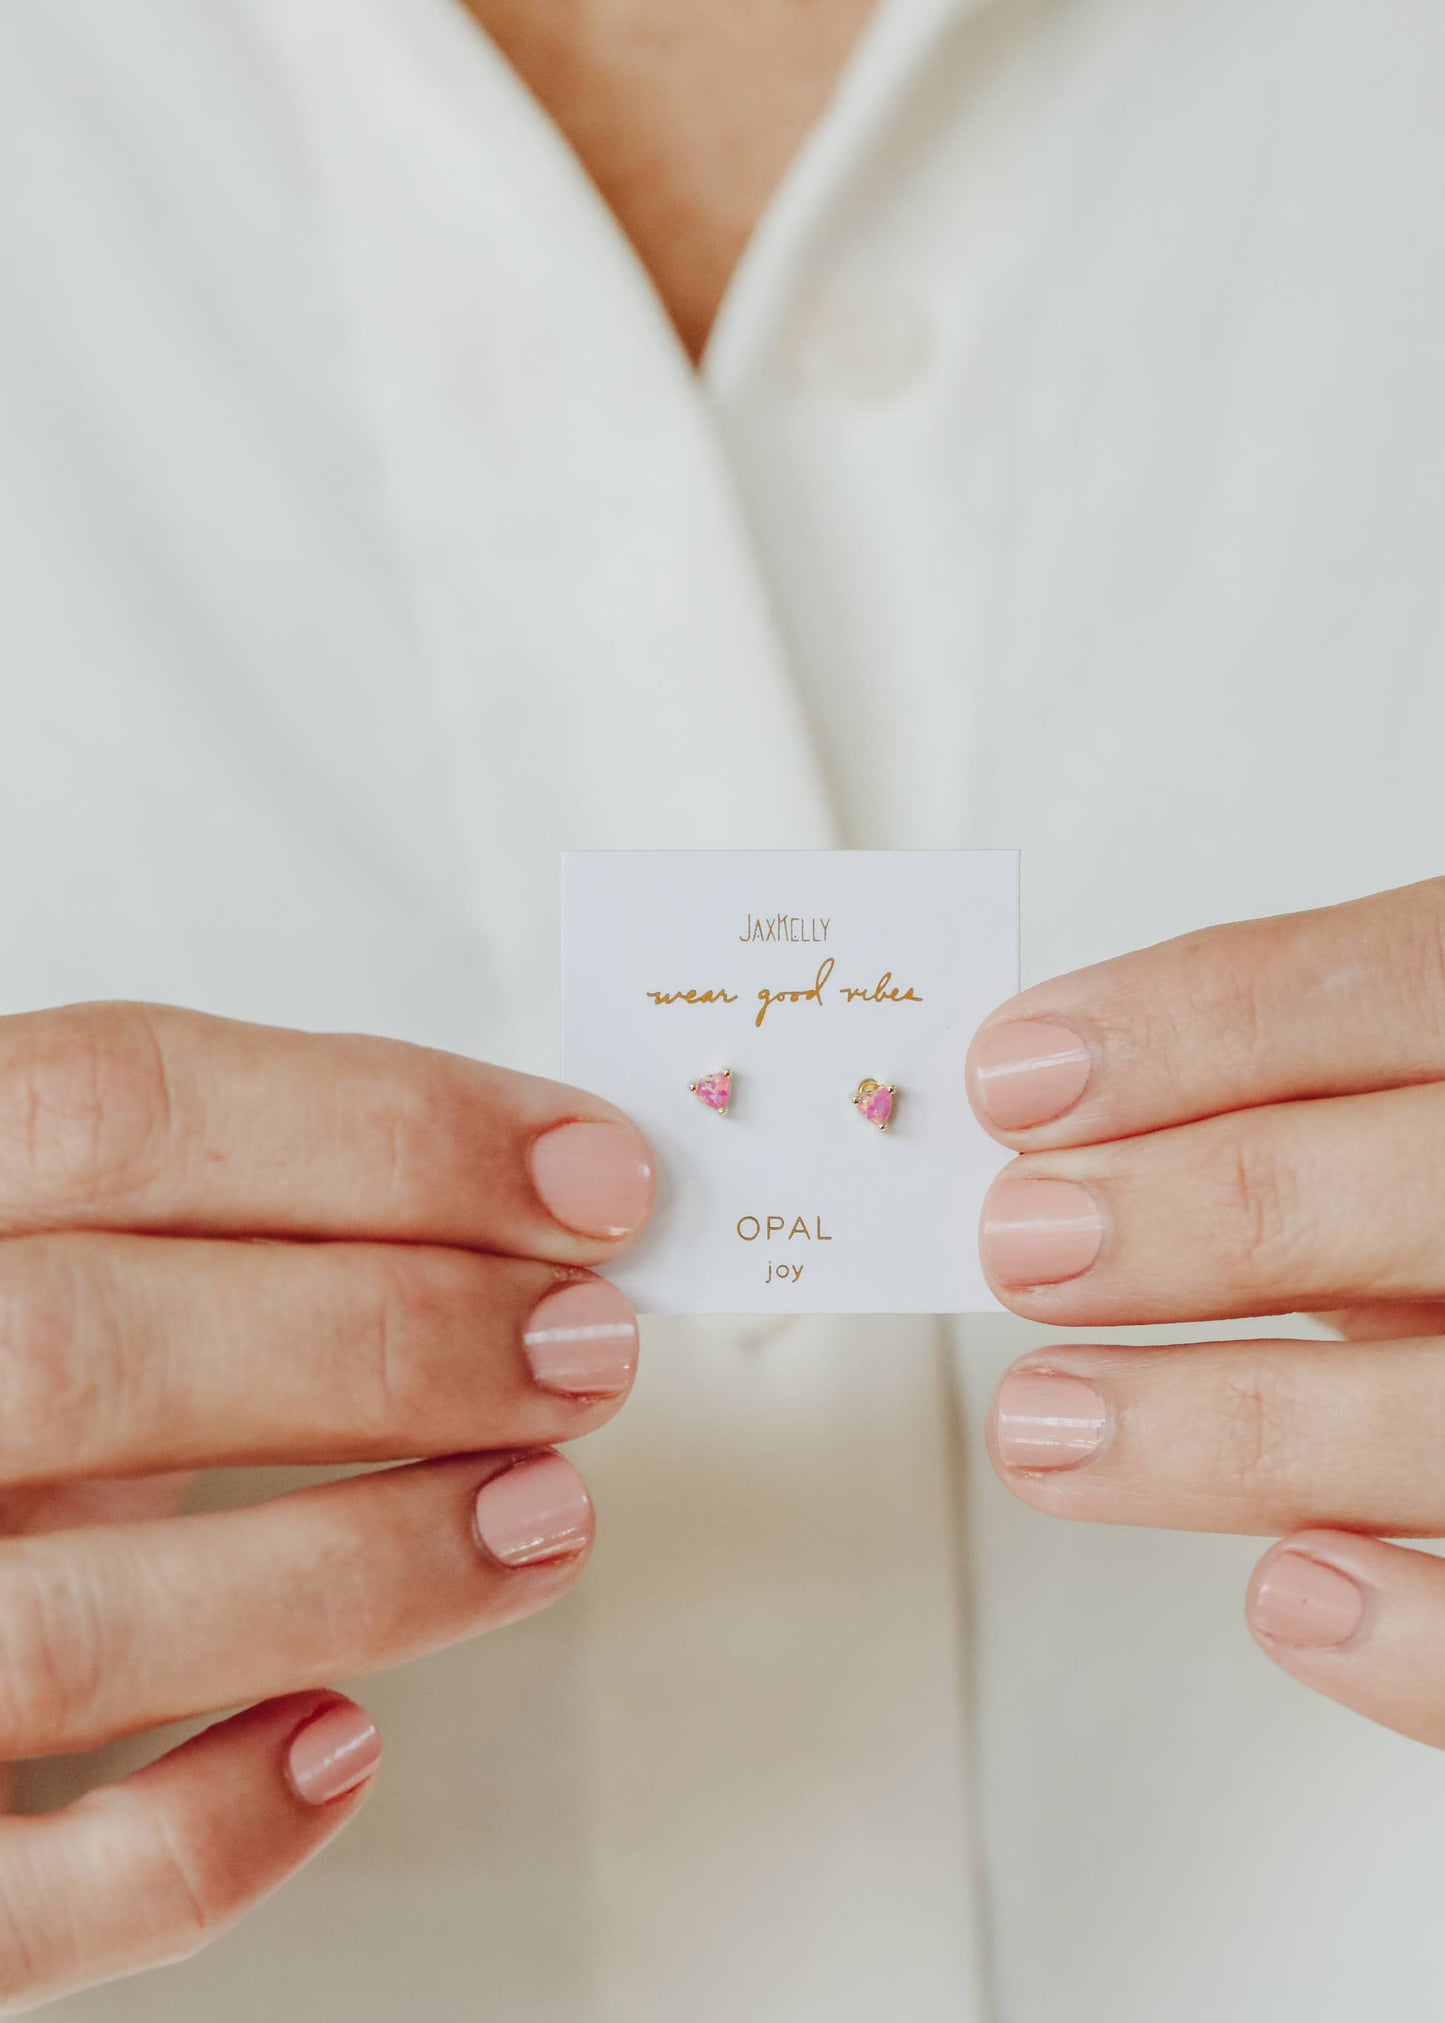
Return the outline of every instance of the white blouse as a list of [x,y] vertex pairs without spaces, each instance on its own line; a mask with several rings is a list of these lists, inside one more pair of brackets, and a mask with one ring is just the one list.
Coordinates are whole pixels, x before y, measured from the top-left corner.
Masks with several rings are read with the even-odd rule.
[[[454,0],[4,0],[0,49],[0,1008],[127,994],[308,1027],[367,1028],[555,1071],[558,849],[591,846],[1020,846],[1027,981],[1207,921],[1341,899],[1443,868],[1445,339],[1445,10],[1416,0],[887,0],[762,222],[695,375],[627,244],[557,132]],[[1036,1331],[970,1319],[648,1322],[636,1397],[579,1455],[600,1511],[597,1554],[579,1591],[546,1616],[361,1686],[388,1745],[375,1800],[335,1848],[208,1955],[56,2010],[109,2023],[492,2023],[1332,2023],[1433,2013],[1444,1974],[1441,1760],[1304,1693],[1254,1651],[1240,1609],[1256,1542],[1062,1526],[1014,1504],[981,1460],[980,1419],[998,1372]],[[60,1764],[34,1779],[53,1798],[95,1772]]]

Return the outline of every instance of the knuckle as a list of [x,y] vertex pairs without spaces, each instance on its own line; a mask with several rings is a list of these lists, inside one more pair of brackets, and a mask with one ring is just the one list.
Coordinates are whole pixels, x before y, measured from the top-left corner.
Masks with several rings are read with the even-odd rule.
[[137,1834],[125,1836],[140,1845],[139,1867],[144,1876],[148,1911],[160,1939],[152,1958],[154,1964],[174,1963],[194,1956],[232,1922],[242,1906],[235,1885],[204,1840],[184,1836],[167,1810],[141,1786],[131,1786],[122,1793],[129,1804]]
[[419,1431],[436,1420],[439,1401],[445,1404],[451,1393],[447,1344],[456,1335],[459,1289],[444,1257],[425,1252],[376,1246],[359,1269],[355,1294],[359,1315],[354,1337],[366,1345],[352,1402],[362,1431],[390,1443],[410,1429]]
[[1277,1018],[1279,993],[1270,965],[1257,960],[1230,960],[1222,989],[1224,1017],[1209,1029],[1227,1035],[1233,1073],[1242,1080],[1251,1081],[1267,1048]]
[[236,1920],[248,1901],[244,1865],[224,1840],[207,1834],[199,1821],[186,1827],[141,1778],[91,1790],[71,1810],[84,1813],[97,1867],[112,1873],[125,1872],[129,1894],[144,1907],[144,1923],[134,1934],[130,1970],[171,1964],[193,1957]]
[[88,1281],[78,1246],[62,1238],[17,1238],[0,1246],[0,1481],[15,1483],[34,1478],[52,1464],[60,1440],[70,1466],[104,1440],[110,1389],[107,1379],[106,1330],[93,1326]]
[[1246,1288],[1284,1289],[1297,1277],[1306,1231],[1298,1176],[1278,1134],[1267,1121],[1235,1125],[1222,1146],[1220,1185],[1225,1207],[1224,1223],[1228,1250],[1225,1266],[1238,1284]]
[[1188,951],[1194,958],[1192,973],[1186,971],[1186,990],[1171,997],[1180,1007],[1178,1016],[1186,1028],[1189,1045],[1196,1046],[1201,1031],[1208,1033],[1211,1046],[1224,1057],[1218,1063],[1233,1080],[1251,1080],[1267,1047],[1289,988],[1288,966],[1270,922],[1240,922],[1207,931],[1190,944]]
[[434,1194],[437,1167],[451,1164],[446,1155],[457,1139],[459,1108],[456,1089],[443,1063],[423,1054],[407,1073],[399,1073],[388,1058],[377,1056],[374,1072],[362,1072],[357,1078],[358,1134],[370,1186],[402,1221],[412,1220],[418,1205]]
[[[35,1839],[37,1822],[7,1822],[0,1840],[0,2016],[21,2015],[98,1976],[158,1967],[191,1958],[233,1924],[255,1896],[253,1847],[169,1810],[143,1777],[91,1790],[67,1808],[72,1824],[84,1819],[84,1849],[71,1836]],[[123,1969],[104,1962],[114,1959],[114,1926],[127,1904]]]
[[16,1186],[27,1204],[55,1210],[90,1211],[146,1185],[163,1165],[170,1140],[173,1104],[165,1057],[151,1014],[141,1005],[80,1006],[25,1020],[0,1063],[0,1142],[10,1148]]
[[0,1757],[15,1758],[44,1752],[62,1742],[75,1747],[103,1738],[105,1729],[101,1714],[114,1669],[99,1595],[80,1562],[65,1560],[49,1541],[15,1541],[6,1546],[0,1560]]
[[1286,1363],[1263,1356],[1253,1356],[1230,1365],[1223,1378],[1219,1409],[1214,1419],[1219,1442],[1217,1461],[1219,1479],[1228,1491],[1251,1503],[1289,1501],[1296,1468],[1297,1391]]

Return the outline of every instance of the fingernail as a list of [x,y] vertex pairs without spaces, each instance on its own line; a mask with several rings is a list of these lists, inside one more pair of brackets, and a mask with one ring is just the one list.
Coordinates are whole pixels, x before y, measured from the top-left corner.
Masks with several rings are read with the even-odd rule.
[[305,1803],[320,1806],[361,1785],[374,1771],[382,1753],[379,1735],[369,1716],[354,1703],[341,1701],[326,1708],[301,1727],[290,1742],[285,1770],[294,1793]]
[[1104,1226],[1100,1209],[1088,1189],[1067,1180],[1004,1178],[995,1182],[985,1201],[980,1230],[980,1250],[986,1269],[999,1284],[1012,1288],[1055,1283],[1080,1275],[1094,1263],[1103,1244]]
[[977,1101],[989,1120],[999,1129],[1016,1132],[1054,1119],[1068,1111],[1083,1094],[1092,1073],[1092,1054],[1076,1033],[1061,1024],[1037,1020],[1020,1020],[988,1027],[975,1037],[969,1054]]
[[632,1308],[623,1295],[607,1281],[593,1278],[566,1284],[549,1292],[536,1305],[526,1325],[523,1340],[536,1382],[546,1389],[570,1395],[615,1395],[627,1388],[637,1363],[638,1331]]
[[628,1124],[580,1121],[557,1126],[540,1135],[531,1150],[531,1169],[534,1186],[545,1207],[557,1222],[576,1233],[615,1240],[641,1229],[651,1210],[655,1186],[652,1156],[644,1138]]
[[518,1462],[482,1485],[475,1502],[475,1527],[480,1542],[493,1557],[509,1566],[518,1567],[576,1554],[587,1545],[592,1531],[591,1501],[576,1470],[557,1453],[546,1452]]
[[1102,1445],[1109,1420],[1104,1397],[1091,1383],[1072,1376],[1019,1371],[1008,1374],[998,1390],[995,1412],[995,1437],[998,1454],[1006,1466],[1019,1469],[1054,1470],[1073,1468],[1092,1458]]
[[1295,1551],[1281,1552],[1269,1563],[1254,1593],[1251,1606],[1252,1623],[1257,1630],[1280,1643],[1299,1648],[1337,1646],[1348,1642],[1358,1629],[1364,1610],[1364,1596],[1359,1586],[1346,1574]]

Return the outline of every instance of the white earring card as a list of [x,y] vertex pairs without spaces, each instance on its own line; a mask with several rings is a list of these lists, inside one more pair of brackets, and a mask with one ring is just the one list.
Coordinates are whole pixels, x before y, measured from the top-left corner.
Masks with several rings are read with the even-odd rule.
[[[976,1228],[984,1192],[1009,1157],[976,1123],[965,1092],[964,1057],[977,1024],[1019,988],[1019,856],[1011,851],[681,851],[565,852],[562,862],[562,1079],[615,1102],[646,1132],[658,1159],[657,1207],[646,1232],[605,1271],[643,1313],[687,1314],[961,1312],[997,1308],[978,1267]],[[716,1105],[721,1071],[730,1070],[725,1115]],[[889,1104],[859,1084],[895,1091]]]

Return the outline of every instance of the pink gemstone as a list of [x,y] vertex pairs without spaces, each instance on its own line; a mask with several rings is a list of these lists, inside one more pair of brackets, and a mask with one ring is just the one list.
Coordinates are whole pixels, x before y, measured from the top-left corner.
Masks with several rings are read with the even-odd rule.
[[699,1101],[716,1111],[725,1112],[728,1106],[730,1090],[730,1072],[723,1071],[701,1078],[694,1086],[694,1091]]
[[866,1118],[880,1128],[886,1125],[891,1116],[893,1105],[893,1092],[886,1086],[880,1086],[865,1096],[859,1107]]

